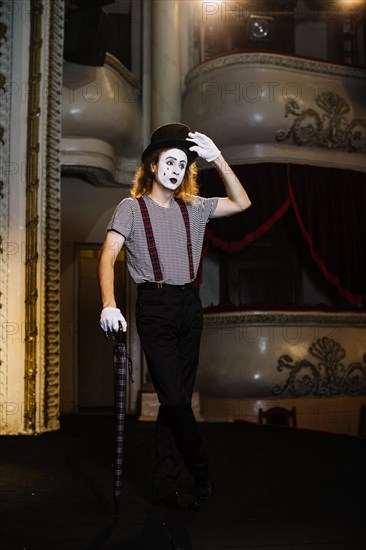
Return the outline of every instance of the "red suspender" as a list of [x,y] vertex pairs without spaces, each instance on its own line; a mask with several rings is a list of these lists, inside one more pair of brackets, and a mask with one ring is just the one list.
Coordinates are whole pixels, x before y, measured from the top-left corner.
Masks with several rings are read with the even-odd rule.
[[[157,251],[150,218],[147,207],[142,196],[137,199],[139,204],[142,216],[149,253],[153,269],[155,281],[161,283],[163,278],[159,259]],[[193,282],[194,279],[194,271],[191,239],[189,217],[186,205],[182,199],[175,199],[180,207],[187,235],[187,248],[189,264],[190,277]]]
[[195,280],[194,279],[194,270],[193,261],[192,248],[190,228],[189,216],[186,204],[183,200],[178,198],[179,199],[175,199],[180,207],[182,215],[186,230],[187,238],[187,248],[189,264],[190,276],[191,281]]
[[142,216],[148,248],[153,269],[155,281],[161,283],[163,278],[157,251],[150,218],[145,202],[142,196],[137,199],[139,204]]

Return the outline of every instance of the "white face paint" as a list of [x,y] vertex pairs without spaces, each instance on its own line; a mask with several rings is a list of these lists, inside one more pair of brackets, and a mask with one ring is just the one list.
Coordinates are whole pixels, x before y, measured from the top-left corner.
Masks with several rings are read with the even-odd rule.
[[187,154],[182,150],[174,148],[161,152],[158,163],[157,181],[166,188],[175,191],[181,184],[184,177],[187,164]]

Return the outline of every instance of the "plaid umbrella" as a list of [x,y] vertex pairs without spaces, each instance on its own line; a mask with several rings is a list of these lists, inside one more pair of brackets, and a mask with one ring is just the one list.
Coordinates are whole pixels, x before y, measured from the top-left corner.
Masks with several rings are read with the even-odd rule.
[[[113,494],[115,506],[115,520],[118,520],[118,508],[121,491],[123,456],[126,404],[127,374],[127,368],[133,383],[132,372],[132,365],[130,359],[127,355],[126,340],[126,332],[123,332],[121,322],[118,333],[113,333],[115,342],[114,349],[114,417],[115,421],[114,430],[115,437],[114,458],[113,489]],[[108,333],[105,334],[108,338]]]

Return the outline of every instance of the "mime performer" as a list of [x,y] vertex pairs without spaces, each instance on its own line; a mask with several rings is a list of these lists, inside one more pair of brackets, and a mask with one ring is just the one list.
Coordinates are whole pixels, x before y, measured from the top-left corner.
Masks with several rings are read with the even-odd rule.
[[[114,292],[114,264],[120,249],[125,246],[129,273],[137,285],[136,322],[138,333],[145,355],[151,379],[160,403],[156,426],[155,448],[151,471],[152,491],[153,500],[175,509],[191,509],[211,501],[214,491],[214,484],[210,473],[208,458],[203,447],[191,404],[198,362],[203,316],[198,288],[195,283],[201,255],[205,228],[210,219],[237,214],[248,208],[251,203],[244,188],[211,139],[200,132],[192,132],[185,124],[171,123],[160,127],[153,132],[150,143],[142,153],[142,163],[135,175],[131,190],[131,197],[123,199],[117,207],[109,223],[98,266],[98,276],[103,306],[100,322],[103,331],[118,331],[119,323],[127,330],[127,323],[116,303]],[[225,198],[203,198],[198,195],[196,160],[197,156],[214,165],[221,178],[227,194]],[[194,478],[195,494],[187,494],[178,487],[177,482],[183,464]]]

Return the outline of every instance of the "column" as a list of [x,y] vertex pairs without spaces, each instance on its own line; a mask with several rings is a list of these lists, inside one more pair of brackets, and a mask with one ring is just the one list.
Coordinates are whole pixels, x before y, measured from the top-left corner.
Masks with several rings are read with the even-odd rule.
[[151,51],[151,126],[152,130],[159,126],[167,123],[180,121],[181,113],[181,74],[180,51],[180,34],[179,19],[180,9],[178,0],[153,0],[151,6],[152,10]]

